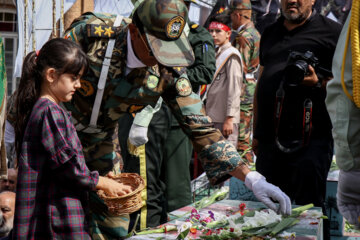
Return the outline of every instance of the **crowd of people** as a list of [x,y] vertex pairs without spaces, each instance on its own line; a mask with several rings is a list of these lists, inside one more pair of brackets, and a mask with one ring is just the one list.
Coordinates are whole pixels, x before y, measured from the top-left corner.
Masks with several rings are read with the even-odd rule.
[[[360,53],[347,43],[355,37],[347,34],[352,25],[350,14],[344,26],[316,12],[316,0],[280,0],[281,16],[259,33],[252,19],[251,0],[231,0],[226,10],[210,16],[208,29],[187,20],[191,0],[145,0],[138,4],[130,18],[108,14],[86,13],[77,18],[66,31],[63,38],[50,39],[39,51],[31,52],[25,57],[19,86],[8,104],[6,129],[15,136],[14,147],[9,144],[9,166],[7,178],[0,180],[0,239],[118,239],[127,235],[130,230],[157,226],[167,221],[167,213],[191,203],[190,173],[189,164],[195,151],[211,184],[220,184],[232,177],[242,180],[258,199],[268,207],[284,215],[291,215],[291,204],[302,205],[312,203],[325,211],[326,178],[335,152],[340,169],[338,204],[340,211],[350,223],[360,227],[360,190],[358,186],[360,167],[358,141],[360,94],[356,92],[360,75],[353,74],[352,60],[360,57]],[[136,173],[143,177],[146,186],[142,193],[144,205],[140,210],[129,215],[113,215],[95,191],[102,190],[110,196],[121,196],[132,191],[131,187],[113,180],[114,174],[119,172],[119,165],[114,164],[116,157],[115,135],[118,140],[124,165],[122,171]],[[325,220],[324,237],[330,239],[329,223]],[[354,5],[352,11],[360,12],[360,6]],[[255,164],[256,171],[249,170],[249,164]]]

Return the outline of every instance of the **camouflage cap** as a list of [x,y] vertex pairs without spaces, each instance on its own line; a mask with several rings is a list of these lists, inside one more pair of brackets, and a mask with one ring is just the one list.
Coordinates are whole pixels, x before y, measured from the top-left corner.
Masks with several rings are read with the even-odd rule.
[[190,2],[195,4],[198,5],[198,2],[195,0],[184,0],[184,2]]
[[179,0],[144,0],[139,6],[136,11],[138,17],[144,27],[146,37],[154,56],[160,64],[173,67],[176,66],[190,66],[194,61],[194,54],[190,44],[183,30],[185,26],[188,15],[187,9],[184,3]]
[[229,7],[231,11],[236,10],[251,10],[251,1],[249,0],[230,0]]

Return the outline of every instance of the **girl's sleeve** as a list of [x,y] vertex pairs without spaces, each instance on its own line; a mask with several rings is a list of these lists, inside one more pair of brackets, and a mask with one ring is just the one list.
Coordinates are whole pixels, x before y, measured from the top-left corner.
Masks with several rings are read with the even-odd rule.
[[82,147],[78,139],[75,129],[66,113],[60,109],[50,107],[49,111],[47,111],[44,117],[42,129],[42,144],[48,153],[50,158],[48,162],[50,167],[54,172],[54,177],[58,176],[62,178],[62,180],[71,180],[71,183],[85,189],[90,190],[95,189],[98,181],[99,175],[97,171],[90,172],[85,163],[84,157],[82,153]]

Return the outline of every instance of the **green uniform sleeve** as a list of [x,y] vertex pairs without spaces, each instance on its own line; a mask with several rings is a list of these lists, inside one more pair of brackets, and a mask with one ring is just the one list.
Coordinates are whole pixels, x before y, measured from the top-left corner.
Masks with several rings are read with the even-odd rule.
[[194,64],[187,68],[187,74],[191,83],[193,87],[194,92],[197,92],[200,85],[206,84],[210,84],[216,69],[215,51],[213,39],[208,31],[204,28],[195,24],[190,24],[190,32],[188,38],[193,49],[195,57],[195,60]]

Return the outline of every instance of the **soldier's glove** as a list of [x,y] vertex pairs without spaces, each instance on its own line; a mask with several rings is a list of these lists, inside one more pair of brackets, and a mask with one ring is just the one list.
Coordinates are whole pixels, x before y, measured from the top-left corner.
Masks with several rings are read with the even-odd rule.
[[[292,210],[290,198],[278,187],[271,184],[266,181],[265,177],[256,171],[252,171],[246,175],[245,182],[246,187],[253,191],[254,194],[259,201],[263,202],[266,206],[275,211],[277,211],[284,215],[290,215]],[[275,204],[272,199],[280,203],[279,209]]]
[[130,130],[129,136],[129,140],[131,144],[137,147],[142,145],[148,142],[147,131],[148,133],[148,127],[144,127],[136,124],[137,123],[133,123]]

